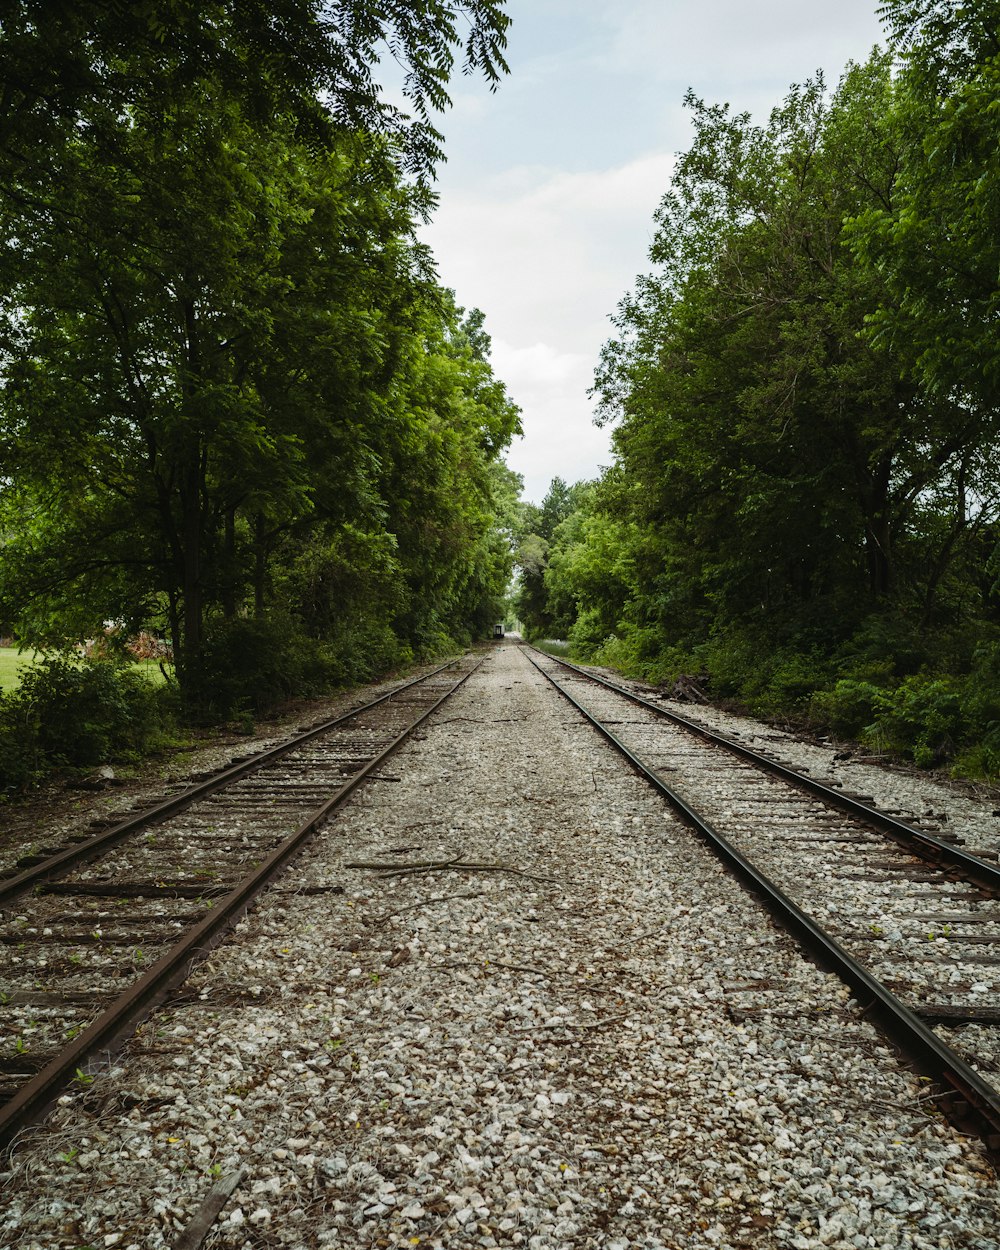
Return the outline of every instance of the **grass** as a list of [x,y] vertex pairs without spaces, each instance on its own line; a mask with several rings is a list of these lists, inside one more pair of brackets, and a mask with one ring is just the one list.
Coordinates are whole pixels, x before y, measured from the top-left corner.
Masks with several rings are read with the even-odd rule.
[[21,671],[32,663],[35,653],[31,652],[19,653],[15,647],[0,647],[0,687],[8,691],[14,688],[19,683]]
[[[0,647],[0,688],[9,692],[16,688],[19,683],[22,672],[33,664],[39,653],[27,651],[20,653],[13,647]],[[149,680],[158,686],[165,680],[156,660],[135,661],[135,667]]]
[[541,640],[536,640],[532,643],[537,649],[557,657],[569,657],[571,650],[570,645],[567,641],[555,639],[545,639]]

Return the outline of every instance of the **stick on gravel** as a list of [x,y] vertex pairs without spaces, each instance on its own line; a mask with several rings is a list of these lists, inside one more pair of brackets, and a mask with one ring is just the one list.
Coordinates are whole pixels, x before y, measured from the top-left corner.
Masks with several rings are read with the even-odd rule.
[[242,1169],[218,1181],[209,1193],[192,1220],[174,1244],[171,1250],[199,1250],[224,1206],[246,1175],[246,1169]]

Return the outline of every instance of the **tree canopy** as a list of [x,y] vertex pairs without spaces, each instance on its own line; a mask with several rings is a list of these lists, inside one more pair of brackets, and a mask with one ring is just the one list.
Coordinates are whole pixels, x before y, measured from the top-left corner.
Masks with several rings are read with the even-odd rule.
[[833,92],[819,77],[794,86],[764,124],[688,93],[694,135],[657,210],[652,266],[620,304],[594,380],[599,421],[612,423],[616,462],[531,555],[522,582],[531,630],[560,629],[580,650],[650,677],[705,674],[720,694],[736,694],[763,710],[811,710],[841,728],[897,739],[927,762],[972,742],[969,768],[1000,771],[1000,402],[996,326],[1000,293],[999,8],[935,0],[901,0],[883,6],[894,44],[846,71]]
[[[414,226],[432,203],[423,184],[441,153],[432,113],[444,105],[462,21],[465,67],[498,78],[507,19],[498,3],[379,5],[292,0],[274,4],[92,3],[21,3],[2,23],[0,58],[9,85],[0,107],[0,311],[5,349],[0,366],[0,619],[27,643],[57,645],[100,632],[106,623],[159,629],[171,638],[181,686],[192,703],[212,702],[211,671],[223,637],[300,638],[335,671],[346,651],[433,650],[492,619],[509,577],[511,557],[495,529],[492,467],[518,428],[518,412],[490,367],[482,313],[462,311],[440,284]],[[381,47],[404,66],[415,118],[384,102],[374,76]]]
[[[9,159],[34,162],[70,128],[115,118],[150,89],[155,97],[168,79],[175,91],[204,82],[238,102],[250,120],[264,125],[273,113],[291,113],[304,132],[319,142],[334,129],[388,137],[407,170],[426,178],[444,152],[434,116],[449,105],[448,84],[459,57],[462,73],[482,73],[493,89],[507,69],[503,56],[510,19],[501,0],[382,0],[199,0],[16,0],[5,7],[0,42],[0,77],[6,86],[0,105],[0,140]],[[402,90],[413,111],[409,113],[387,99],[378,80],[379,61],[388,59],[403,76]]]

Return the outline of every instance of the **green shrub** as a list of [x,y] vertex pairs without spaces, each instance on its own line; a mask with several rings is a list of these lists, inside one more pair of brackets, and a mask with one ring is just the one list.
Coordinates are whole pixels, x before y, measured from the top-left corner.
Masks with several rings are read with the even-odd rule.
[[263,712],[294,695],[312,695],[324,692],[337,684],[340,675],[333,660],[291,620],[281,615],[263,618],[237,618],[212,623],[206,630],[195,673],[188,674],[190,695],[187,713],[196,720],[208,723],[231,717]]
[[589,659],[607,639],[607,632],[602,626],[598,612],[594,609],[586,609],[581,611],[569,630],[567,639],[570,643],[574,654],[583,659]]
[[1000,722],[996,722],[982,737],[980,741],[958,753],[951,770],[953,776],[979,780],[985,779],[995,781],[1000,777]]
[[950,677],[935,677],[918,674],[905,679],[894,689],[880,692],[875,701],[875,720],[862,732],[862,740],[880,750],[888,749],[909,755],[922,768],[941,763],[953,755],[957,744],[964,740],[969,725],[962,706],[960,681]]
[[391,669],[408,666],[414,662],[415,656],[412,648],[402,643],[389,625],[371,620],[361,619],[341,628],[319,646],[328,672],[337,687],[370,681],[379,678]]
[[860,675],[874,667],[897,679],[915,675],[925,670],[939,658],[943,640],[933,637],[915,621],[902,614],[890,612],[871,614],[860,626],[836,651],[837,666],[842,673]]
[[816,727],[849,737],[857,737],[874,720],[877,701],[884,692],[883,688],[871,682],[848,678],[843,678],[835,683],[832,689],[816,691],[809,701],[809,719]]
[[56,767],[84,768],[111,761],[132,761],[152,751],[171,737],[177,727],[174,693],[166,687],[155,687],[132,668],[109,661],[90,661],[58,657],[45,659],[26,670],[18,687],[10,694],[0,693],[0,791],[8,793],[32,784]]
[[262,713],[291,697],[314,697],[348,685],[369,681],[396,667],[412,663],[413,650],[401,643],[390,626],[360,619],[342,627],[323,641],[310,637],[294,619],[281,613],[258,619],[238,618],[213,623],[207,630],[199,661],[196,690],[187,714],[205,723]]
[[800,711],[804,709],[818,690],[828,683],[830,675],[828,666],[819,656],[793,651],[782,651],[773,658],[763,696],[768,709],[776,711]]
[[35,736],[25,714],[26,710],[17,697],[0,690],[0,797],[22,790],[37,782],[44,773],[44,763],[41,758]]

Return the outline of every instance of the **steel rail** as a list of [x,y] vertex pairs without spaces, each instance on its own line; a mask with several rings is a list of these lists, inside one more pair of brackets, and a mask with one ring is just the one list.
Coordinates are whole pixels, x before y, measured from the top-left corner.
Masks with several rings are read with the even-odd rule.
[[993,894],[1000,896],[1000,868],[843,793],[733,740],[628,690],[609,680],[561,658],[529,648],[585,678],[609,689],[634,703],[714,744],[850,815],[862,820],[921,858],[939,865],[944,863],[960,872],[962,877]]
[[204,959],[248,909],[255,896],[276,876],[324,821],[406,741],[408,737],[469,679],[485,661],[485,656],[306,819],[297,830],[275,848],[255,871],[224,897],[153,966],[0,1108],[0,1150],[9,1148],[20,1131],[39,1117],[71,1080],[78,1079],[97,1053],[114,1051],[167,995],[185,980],[197,963]]
[[453,666],[457,661],[449,661],[426,674],[409,680],[371,702],[317,725],[187,788],[181,792],[61,851],[15,876],[0,880],[0,903],[46,881],[56,879],[79,864],[87,862],[101,851],[146,826],[158,824],[203,798],[258,770],[313,739],[324,735],[339,725],[392,699],[397,695]]
[[851,989],[869,1016],[877,1018],[883,1029],[925,1074],[931,1076],[948,1096],[948,1109],[954,1121],[967,1130],[971,1126],[990,1151],[1000,1151],[1000,1094],[924,1023],[716,829],[623,742],[526,652],[529,661],[629,762],[664,797],[675,812],[764,904],[821,964],[838,975]]

